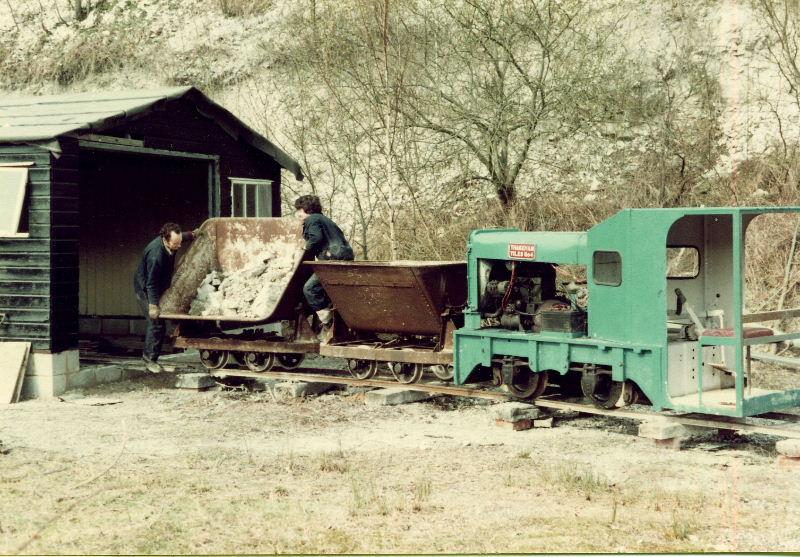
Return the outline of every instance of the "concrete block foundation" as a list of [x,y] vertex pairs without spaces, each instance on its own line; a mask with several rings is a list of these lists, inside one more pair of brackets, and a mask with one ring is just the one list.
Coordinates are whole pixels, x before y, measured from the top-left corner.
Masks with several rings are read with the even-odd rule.
[[124,367],[120,365],[101,365],[80,367],[79,350],[70,350],[57,353],[50,353],[34,352],[30,355],[22,387],[21,399],[46,399],[56,397],[70,389],[85,388],[100,384],[129,379],[143,375],[143,370]]

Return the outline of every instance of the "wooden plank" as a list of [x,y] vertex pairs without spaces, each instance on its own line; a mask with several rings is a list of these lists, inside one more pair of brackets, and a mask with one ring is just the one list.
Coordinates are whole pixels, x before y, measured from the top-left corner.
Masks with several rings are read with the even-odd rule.
[[16,403],[19,401],[27,370],[29,357],[30,357],[31,343],[29,342],[23,342],[27,345],[27,349],[25,352],[23,360],[20,366],[20,371],[17,378],[17,382],[13,398],[11,403]]
[[789,309],[748,314],[742,316],[742,323],[749,323],[767,321],[782,320],[800,316],[800,308]]
[[126,138],[112,136],[88,133],[78,133],[74,135],[80,140],[85,140],[120,145],[137,146],[141,147],[144,146],[144,141]]
[[315,353],[318,351],[319,343],[315,342],[290,342],[259,340],[248,341],[244,340],[218,339],[207,339],[184,337],[177,337],[174,342],[174,347],[220,350],[251,351],[257,351],[283,353],[306,353],[310,352]]
[[14,402],[18,399],[19,393],[27,365],[27,360],[31,347],[31,342],[4,342],[0,344],[0,404],[9,404]]
[[768,354],[752,353],[751,359],[793,368],[800,368],[800,358],[785,357]]
[[448,350],[437,351],[420,349],[413,349],[405,350],[386,348],[379,348],[368,346],[349,346],[322,344],[320,348],[320,355],[348,359],[348,358],[383,361],[388,362],[401,362],[410,363],[452,365],[453,361],[453,352]]

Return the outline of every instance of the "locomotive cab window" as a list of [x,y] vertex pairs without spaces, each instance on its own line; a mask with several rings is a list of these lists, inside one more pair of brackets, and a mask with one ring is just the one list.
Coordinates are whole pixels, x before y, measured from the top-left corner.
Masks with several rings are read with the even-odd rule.
[[692,246],[671,246],[667,248],[667,279],[690,279],[695,278],[699,275],[700,267],[700,257],[699,250]]
[[272,182],[268,180],[263,180],[239,178],[231,178],[231,199],[232,203],[231,212],[231,217],[272,217],[272,199],[271,190]]
[[596,285],[619,286],[622,281],[622,271],[621,256],[619,252],[611,251],[595,251],[593,254],[593,279]]

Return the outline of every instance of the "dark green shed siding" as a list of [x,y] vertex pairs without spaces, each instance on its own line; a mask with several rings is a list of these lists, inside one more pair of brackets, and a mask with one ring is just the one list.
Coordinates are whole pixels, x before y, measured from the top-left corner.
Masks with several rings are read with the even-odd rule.
[[33,162],[34,166],[29,170],[27,210],[29,238],[18,238],[0,237],[0,314],[5,314],[0,329],[0,341],[31,341],[34,349],[52,351],[51,327],[52,311],[51,299],[53,292],[51,281],[52,274],[51,231],[50,220],[52,159],[49,151],[34,146],[20,145],[2,145],[0,149],[0,162]]

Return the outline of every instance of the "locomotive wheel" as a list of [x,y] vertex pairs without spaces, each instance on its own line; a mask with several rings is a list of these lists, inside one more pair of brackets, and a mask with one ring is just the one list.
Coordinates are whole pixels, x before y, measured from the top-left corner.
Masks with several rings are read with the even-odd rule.
[[375,361],[371,361],[355,359],[347,359],[347,366],[348,370],[353,377],[360,380],[365,380],[373,378],[377,374],[378,368],[378,363]]
[[417,382],[421,379],[424,373],[424,365],[422,364],[401,363],[397,362],[389,362],[389,366],[393,375],[398,382],[404,384],[409,384]]
[[229,353],[226,351],[210,350],[204,349],[200,351],[200,359],[202,364],[206,369],[215,370],[223,368],[229,362]]
[[277,353],[276,356],[278,364],[285,369],[289,369],[289,370],[297,368],[303,361],[306,355],[302,353]]
[[275,362],[275,356],[273,353],[251,352],[247,352],[244,357],[245,366],[251,371],[256,372],[265,372],[270,370],[273,366]]
[[[547,384],[547,378],[546,373],[535,373],[527,366],[517,366],[514,369],[510,382],[506,384],[509,392],[513,397],[520,399],[530,399],[542,393]],[[544,386],[539,385],[544,382]]]
[[454,365],[441,365],[437,364],[437,365],[430,366],[430,369],[435,376],[441,380],[445,381],[449,381],[453,379],[454,375]]
[[637,396],[636,390],[632,382],[628,381],[612,381],[610,374],[600,374],[584,373],[581,382],[581,387],[585,396],[590,399],[595,406],[605,409],[609,409],[620,408],[636,402]]

